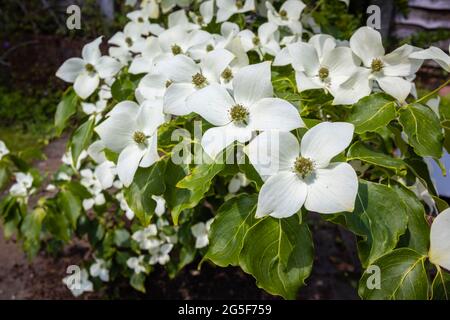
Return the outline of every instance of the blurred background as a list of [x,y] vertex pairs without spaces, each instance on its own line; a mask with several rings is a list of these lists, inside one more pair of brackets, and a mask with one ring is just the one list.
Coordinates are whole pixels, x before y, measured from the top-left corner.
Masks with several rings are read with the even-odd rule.
[[[25,159],[34,163],[41,172],[50,172],[57,169],[65,149],[67,135],[56,138],[53,123],[53,116],[66,84],[54,75],[59,66],[67,59],[79,55],[84,44],[101,35],[108,38],[126,24],[125,13],[133,9],[118,0],[2,0],[0,7],[0,137],[12,152],[18,153]],[[347,40],[353,32],[367,20],[366,8],[373,3],[381,8],[381,31],[388,51],[405,43],[420,47],[437,46],[447,51],[450,43],[450,0],[350,0],[348,11],[339,0],[321,1],[315,17],[323,32]],[[60,256],[51,258],[41,253],[30,265],[21,250],[14,242],[4,242],[0,226],[0,298],[6,299],[25,298],[71,298],[70,293],[61,283],[65,267],[85,254],[83,250],[69,248]],[[317,230],[313,230],[318,255],[313,274],[306,288],[301,291],[301,299],[357,299],[356,292],[353,288],[359,276],[358,261],[352,237],[336,226],[322,226],[318,222]],[[199,274],[194,267],[183,272],[178,279],[170,283],[166,275],[156,273],[152,276],[156,289],[145,298],[246,298],[250,299],[271,298],[256,287],[253,280],[236,269],[219,270],[205,265],[206,270]],[[438,86],[449,76],[432,62],[427,62],[418,74],[417,84],[419,93]],[[66,26],[67,6],[77,4],[81,9],[81,30],[68,30]],[[445,196],[450,197],[450,183],[434,168],[439,191]],[[440,93],[443,103],[450,103],[450,88],[444,88]],[[135,293],[121,292],[120,297],[134,297]],[[316,1],[305,1],[309,7],[315,7]],[[86,298],[101,297],[94,294]],[[445,160],[450,168],[449,158]]]

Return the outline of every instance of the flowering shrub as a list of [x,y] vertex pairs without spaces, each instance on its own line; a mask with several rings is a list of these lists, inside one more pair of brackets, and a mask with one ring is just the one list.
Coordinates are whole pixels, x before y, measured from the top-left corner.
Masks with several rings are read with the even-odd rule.
[[[171,277],[198,256],[219,266],[237,265],[255,278],[257,285],[270,293],[293,299],[313,269],[314,249],[308,222],[308,212],[318,212],[324,220],[344,226],[357,236],[359,257],[364,270],[357,292],[365,299],[413,299],[448,298],[450,259],[450,212],[434,188],[424,159],[431,158],[439,162],[444,147],[448,149],[450,109],[437,106],[431,99],[437,90],[418,98],[413,80],[424,59],[433,59],[450,72],[450,57],[437,48],[421,49],[406,45],[386,54],[379,32],[369,27],[360,27],[347,42],[322,33],[311,15],[312,10],[299,0],[264,2],[251,0],[165,1],[148,0],[127,15],[130,22],[110,39],[108,55],[102,55],[99,47],[104,38],[100,37],[84,46],[80,58],[70,58],[60,68],[55,75],[73,85],[67,90],[56,112],[55,123],[58,133],[62,132],[70,118],[79,111],[85,114],[84,120],[72,134],[62,166],[46,189],[47,193],[31,212],[27,212],[26,198],[38,187],[30,174],[17,172],[8,196],[2,201],[1,214],[8,230],[16,229],[30,255],[35,255],[43,241],[54,250],[74,237],[87,238],[92,248],[92,261],[82,271],[82,285],[72,289],[75,296],[118,278],[128,278],[135,289],[145,292],[145,278],[157,264],[164,266]],[[14,167],[5,145],[0,145],[2,177]],[[378,267],[381,284],[373,288],[370,284],[373,268]],[[341,1],[343,11],[349,1]],[[63,280],[71,288],[70,279]]]

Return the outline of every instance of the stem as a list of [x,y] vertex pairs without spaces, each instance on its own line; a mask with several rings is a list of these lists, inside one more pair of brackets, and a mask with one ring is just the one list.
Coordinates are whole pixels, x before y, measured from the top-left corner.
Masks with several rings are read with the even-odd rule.
[[439,91],[450,83],[450,79],[443,84],[437,88],[432,91],[421,98],[415,101],[414,103],[418,103],[422,101],[427,99],[429,97],[433,95]]

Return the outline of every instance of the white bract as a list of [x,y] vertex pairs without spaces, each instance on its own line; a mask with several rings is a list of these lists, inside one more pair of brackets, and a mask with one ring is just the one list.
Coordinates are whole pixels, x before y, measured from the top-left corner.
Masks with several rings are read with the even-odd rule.
[[109,54],[120,61],[125,65],[132,59],[134,53],[140,53],[143,51],[146,41],[141,35],[141,29],[139,24],[130,23],[125,26],[124,30],[116,33],[112,38],[108,40],[108,43],[114,45],[109,48]]
[[106,261],[102,259],[98,259],[96,258],[94,263],[90,266],[90,273],[92,277],[98,277],[104,282],[108,282],[109,280],[109,270],[107,267]]
[[227,20],[235,14],[240,13],[249,12],[247,11],[255,10],[255,0],[215,0],[218,8],[216,16],[216,22],[223,22]]
[[208,236],[211,224],[212,224],[213,220],[214,219],[211,219],[205,222],[201,222],[197,223],[191,227],[191,231],[194,237],[196,238],[195,247],[199,249],[207,246],[209,242]]
[[347,148],[352,140],[354,126],[349,123],[338,123],[322,122],[311,129],[303,136],[300,147],[297,137],[287,132],[265,132],[261,134],[250,143],[247,150],[250,161],[261,176],[266,179],[259,193],[256,216],[261,217],[268,215],[278,218],[288,217],[299,211],[303,205],[310,211],[322,213],[335,213],[343,211],[352,212],[358,188],[358,180],[355,171],[349,164],[340,162],[331,162],[333,158]]
[[33,178],[31,174],[29,173],[17,172],[19,173],[15,173],[15,175],[16,183],[11,186],[9,190],[9,192],[12,196],[23,197],[27,197],[32,191]]
[[[410,58],[423,60],[426,59],[431,59],[433,60],[441,66],[445,71],[450,72],[450,56],[445,53],[442,49],[433,46],[427,49],[418,51],[413,53],[409,55]],[[450,45],[449,47],[449,53],[450,51]]]
[[88,98],[97,88],[100,82],[100,79],[105,79],[114,76],[121,68],[121,64],[116,60],[108,56],[102,56],[99,47],[102,41],[102,37],[100,37],[95,40],[85,45],[82,51],[82,58],[71,58],[64,62],[62,66],[56,71],[56,76],[69,83],[74,83],[74,89],[78,96],[84,99]]
[[143,229],[135,232],[132,236],[132,239],[139,243],[140,248],[144,250],[150,250],[159,247],[161,244],[161,240],[157,237],[158,233],[157,225],[151,224],[150,225]]
[[9,154],[9,150],[6,145],[1,139],[0,142],[0,161],[5,155]]
[[137,257],[132,257],[127,260],[127,266],[134,271],[135,274],[145,273],[146,271],[146,269],[144,263],[144,255],[141,255]]
[[303,122],[296,108],[286,101],[273,97],[273,93],[269,61],[253,65],[241,68],[233,79],[233,90],[232,95],[223,87],[213,84],[191,95],[187,100],[188,107],[216,127],[208,129],[204,134],[201,143],[206,153],[213,159],[224,149],[235,141],[243,143],[249,141],[255,131],[276,130],[289,131],[303,126]]
[[164,117],[162,111],[162,103],[159,99],[153,101],[146,101],[140,106],[134,102],[130,101],[125,101],[118,104],[115,107],[109,114],[108,118],[98,126],[95,129],[106,147],[115,152],[119,153],[117,164],[117,174],[125,186],[129,186],[133,180],[134,175],[138,167],[149,167],[160,158],[157,151],[157,127],[164,122]]
[[251,50],[255,50],[260,56],[261,61],[265,54],[268,54],[274,56],[280,51],[279,40],[279,34],[277,25],[273,23],[268,22],[261,25],[258,29],[258,34],[257,36],[251,31],[247,29],[240,32],[236,35],[240,38],[244,49],[247,52]]
[[284,26],[289,28],[295,34],[301,34],[303,31],[303,27],[300,18],[303,11],[306,6],[302,1],[298,0],[286,0],[282,5],[278,11],[276,11],[272,4],[267,1],[266,6],[268,10],[267,13],[269,22],[271,22],[279,26]]
[[149,262],[150,265],[154,265],[158,263],[158,264],[163,265],[170,261],[170,256],[169,254],[173,248],[173,244],[169,243],[165,243],[155,248],[150,249],[149,252],[151,256]]
[[75,297],[77,297],[81,295],[85,292],[93,292],[93,284],[89,279],[89,273],[84,269],[83,268],[78,276],[77,274],[67,276],[67,277],[63,278],[63,282]]
[[434,220],[431,227],[430,240],[429,258],[432,263],[440,266],[450,271],[450,209],[446,209],[439,214]]

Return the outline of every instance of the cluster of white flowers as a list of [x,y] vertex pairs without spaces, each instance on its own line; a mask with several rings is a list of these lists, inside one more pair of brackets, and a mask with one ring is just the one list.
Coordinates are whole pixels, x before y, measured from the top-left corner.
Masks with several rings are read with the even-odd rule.
[[10,195],[27,199],[29,195],[31,195],[35,190],[33,187],[33,177],[30,173],[18,172],[16,173],[15,174],[15,178],[16,182],[10,187],[9,191]]

